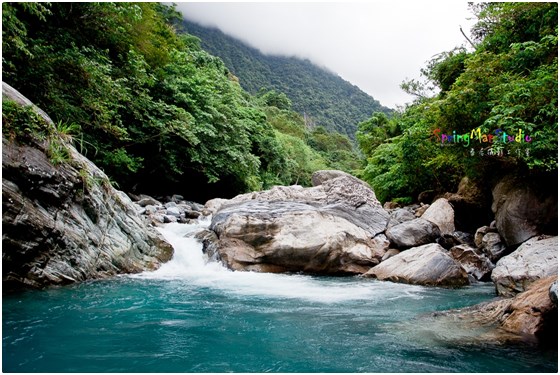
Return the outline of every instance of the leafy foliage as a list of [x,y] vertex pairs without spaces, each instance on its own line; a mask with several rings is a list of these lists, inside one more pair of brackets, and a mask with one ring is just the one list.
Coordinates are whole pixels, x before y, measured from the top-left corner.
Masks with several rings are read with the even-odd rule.
[[[197,39],[187,34],[178,35],[171,24],[180,17],[174,8],[155,3],[3,3],[3,78],[51,115],[64,137],[72,137],[79,148],[124,189],[159,194],[178,192],[198,201],[217,196],[228,197],[247,190],[266,188],[274,184],[300,183],[309,184],[311,173],[317,169],[331,167],[328,160],[347,169],[344,159],[338,160],[332,147],[320,152],[313,148],[308,138],[310,134],[300,116],[291,110],[291,101],[281,92],[265,91],[254,97],[245,92],[221,60],[201,49]],[[32,119],[8,122],[3,134],[20,131],[35,135],[40,133]],[[324,134],[314,145],[332,142],[350,144],[346,137]],[[3,118],[10,115],[10,106],[4,107]],[[350,164],[357,157],[344,155]],[[53,155],[62,154],[53,146]],[[351,148],[343,150],[351,154]]]
[[203,47],[211,53],[222,58],[225,64],[239,80],[242,87],[254,94],[264,91],[268,92],[272,90],[283,93],[291,100],[293,109],[307,118],[308,123],[324,126],[327,130],[340,133],[354,139],[357,124],[367,119],[373,112],[378,111],[388,114],[392,111],[385,107],[355,86],[345,81],[336,75],[313,64],[309,61],[291,57],[273,56],[267,56],[237,40],[226,35],[216,29],[210,29],[188,21],[184,21],[183,26],[188,32],[200,38]]
[[[417,93],[418,100],[389,121],[380,114],[375,114],[371,119],[360,124],[357,137],[361,150],[369,160],[362,174],[374,187],[383,200],[401,197],[413,198],[421,189],[452,190],[463,175],[488,179],[501,170],[522,173],[556,173],[558,165],[558,90],[558,31],[556,3],[488,3],[472,5],[479,20],[472,31],[479,44],[473,53],[458,49],[438,55],[422,71],[426,82],[412,81],[404,83],[403,88]],[[469,144],[441,140],[441,135],[469,135]],[[478,130],[480,134],[509,135],[506,142],[501,141],[487,142],[481,137],[477,138]],[[439,87],[439,93],[431,98],[426,95],[434,87]],[[397,136],[391,129],[397,129]]]

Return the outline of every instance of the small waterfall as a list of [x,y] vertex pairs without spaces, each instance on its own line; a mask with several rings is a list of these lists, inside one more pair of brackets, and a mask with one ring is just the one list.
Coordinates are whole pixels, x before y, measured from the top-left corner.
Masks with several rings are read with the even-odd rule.
[[200,230],[208,227],[211,219],[205,218],[194,224],[188,224],[170,223],[158,229],[175,250],[174,256],[168,263],[164,264],[156,271],[145,272],[131,277],[159,280],[180,280],[196,286],[221,290],[229,294],[301,299],[311,301],[329,303],[362,300],[370,301],[406,298],[422,298],[421,294],[422,288],[417,286],[379,282],[355,277],[315,277],[307,275],[293,274],[279,274],[231,271],[218,262],[209,261],[206,255],[202,251],[202,243],[193,237]]

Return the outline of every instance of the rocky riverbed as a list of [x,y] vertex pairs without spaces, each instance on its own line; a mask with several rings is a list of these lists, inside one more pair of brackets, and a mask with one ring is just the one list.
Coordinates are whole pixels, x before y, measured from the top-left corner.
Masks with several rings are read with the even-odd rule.
[[[197,235],[210,259],[221,262],[232,270],[241,271],[327,275],[354,275],[396,282],[431,286],[458,287],[481,281],[493,281],[497,294],[512,299],[497,305],[476,307],[476,314],[483,314],[509,332],[539,336],[542,328],[529,329],[527,324],[513,324],[512,314],[517,310],[530,311],[516,315],[515,321],[538,320],[531,327],[550,327],[557,307],[556,281],[558,264],[557,211],[557,192],[545,194],[534,184],[520,185],[517,178],[505,176],[492,189],[492,210],[496,220],[469,230],[478,221],[467,217],[481,208],[471,197],[468,180],[464,180],[457,191],[412,206],[381,205],[372,189],[362,181],[342,171],[318,171],[313,176],[313,187],[277,186],[268,190],[243,194],[231,199],[213,199],[202,205],[177,195],[156,199],[146,195],[128,195],[113,188],[106,175],[62,138],[58,140],[69,151],[69,161],[55,166],[49,158],[45,142],[35,141],[25,144],[3,137],[3,284],[6,291],[24,286],[38,288],[158,268],[172,257],[173,249],[154,228],[167,223],[191,223],[202,216],[212,216],[211,226]],[[25,105],[33,105],[10,86],[3,84],[3,97]],[[37,109],[49,126],[55,126],[48,116]]]

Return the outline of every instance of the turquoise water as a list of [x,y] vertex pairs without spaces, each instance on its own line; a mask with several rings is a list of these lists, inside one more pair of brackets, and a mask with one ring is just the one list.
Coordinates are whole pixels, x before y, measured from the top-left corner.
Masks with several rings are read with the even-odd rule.
[[216,263],[206,263],[197,242],[182,235],[197,228],[177,225],[165,227],[165,234],[177,249],[174,259],[156,272],[80,284],[43,291],[26,292],[3,297],[3,351],[2,368],[4,372],[557,372],[557,352],[545,352],[527,345],[500,345],[477,341],[478,332],[466,332],[449,325],[438,326],[430,316],[430,312],[470,305],[493,298],[493,285],[484,284],[455,290],[414,286],[356,278],[337,278],[229,272]]

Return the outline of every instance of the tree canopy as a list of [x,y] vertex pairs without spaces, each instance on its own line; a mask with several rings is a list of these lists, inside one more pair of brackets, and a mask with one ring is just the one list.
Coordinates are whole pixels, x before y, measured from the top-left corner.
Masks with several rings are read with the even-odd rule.
[[[362,176],[374,186],[382,200],[397,198],[412,200],[423,189],[452,190],[463,175],[487,179],[504,171],[527,174],[557,173],[558,157],[558,30],[557,3],[480,3],[471,6],[478,20],[472,31],[476,49],[471,52],[461,49],[445,52],[434,58],[422,71],[424,81],[404,82],[403,88],[417,94],[417,101],[389,120],[378,114],[360,124],[357,138],[362,151],[368,160]],[[431,88],[440,89],[436,95],[428,96]]]
[[[218,196],[229,197],[241,192],[268,187],[275,184],[310,183],[310,174],[317,169],[332,167],[330,161],[336,159],[312,147],[309,133],[299,115],[291,111],[289,98],[281,92],[264,92],[255,97],[245,92],[221,60],[203,50],[198,39],[188,34],[176,32],[174,26],[180,17],[173,7],[155,3],[3,3],[3,76],[6,81],[46,111],[56,123],[69,124],[75,131],[74,139],[78,147],[125,190],[161,194],[178,192],[198,201]],[[352,155],[347,166],[339,162],[337,166],[350,171],[355,165]],[[339,142],[339,135],[328,133],[326,143],[331,136]]]

